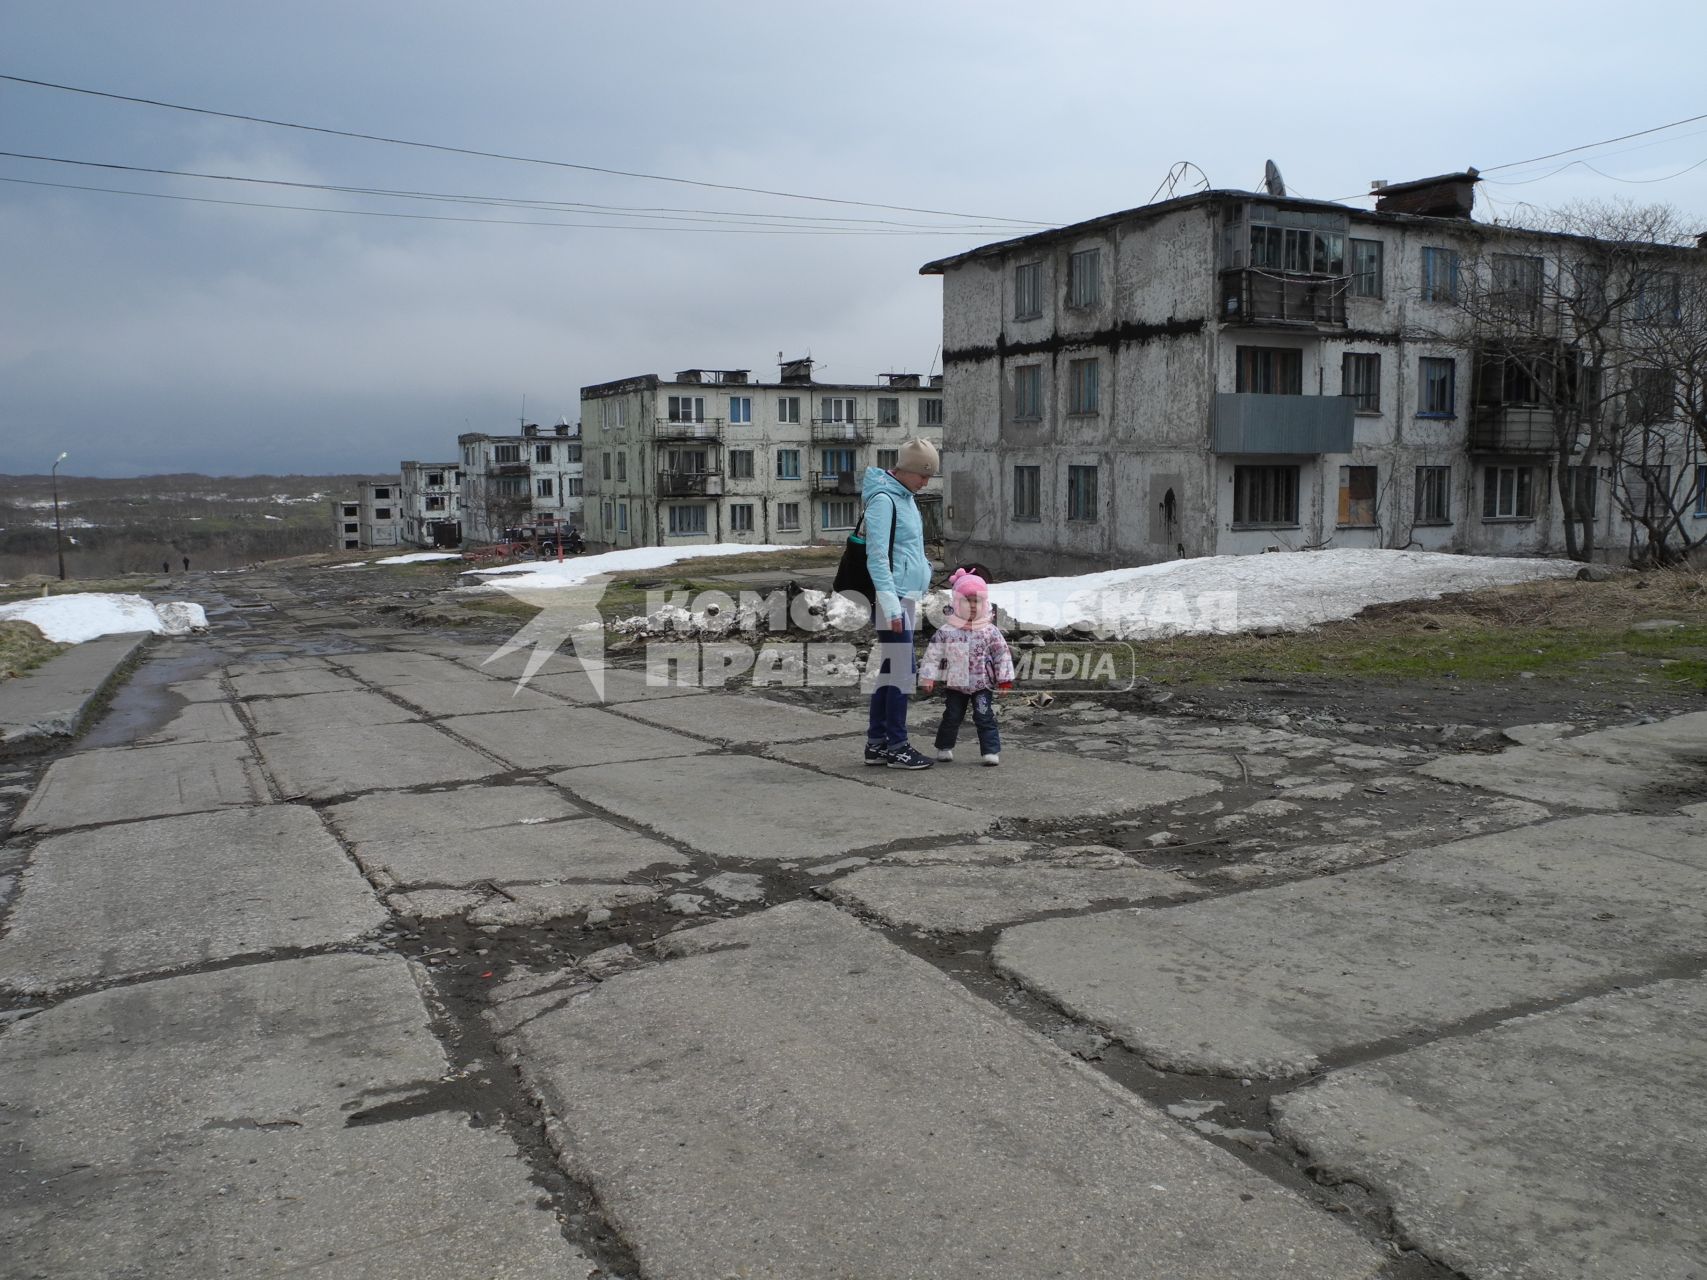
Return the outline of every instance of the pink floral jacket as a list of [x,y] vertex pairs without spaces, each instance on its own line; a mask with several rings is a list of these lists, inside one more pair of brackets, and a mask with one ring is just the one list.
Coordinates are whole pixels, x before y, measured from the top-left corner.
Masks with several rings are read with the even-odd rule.
[[1016,677],[1012,657],[1002,632],[993,625],[973,626],[953,625],[952,621],[935,633],[928,645],[921,661],[919,676],[920,680],[938,681],[964,694],[1011,685]]

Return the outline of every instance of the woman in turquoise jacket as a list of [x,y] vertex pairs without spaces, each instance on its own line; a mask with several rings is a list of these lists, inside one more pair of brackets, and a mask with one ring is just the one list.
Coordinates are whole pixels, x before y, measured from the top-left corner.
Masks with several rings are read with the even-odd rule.
[[877,686],[872,695],[864,764],[906,769],[927,769],[934,762],[909,744],[907,736],[908,705],[916,674],[914,627],[918,602],[930,585],[931,569],[925,550],[922,519],[914,497],[938,472],[941,463],[936,448],[926,440],[910,439],[900,447],[894,469],[867,468],[863,484],[866,558],[875,591],[874,624],[881,658],[877,665]]

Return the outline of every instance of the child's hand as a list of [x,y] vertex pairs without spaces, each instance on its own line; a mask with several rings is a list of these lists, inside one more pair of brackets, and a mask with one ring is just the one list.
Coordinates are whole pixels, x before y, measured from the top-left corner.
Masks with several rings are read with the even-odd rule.
[[1001,693],[1013,690],[1013,682],[1004,682],[999,684],[998,689]]

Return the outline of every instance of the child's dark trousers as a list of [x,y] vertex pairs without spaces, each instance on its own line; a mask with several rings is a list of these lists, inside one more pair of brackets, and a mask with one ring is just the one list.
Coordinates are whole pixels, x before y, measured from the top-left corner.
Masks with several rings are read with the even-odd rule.
[[977,732],[981,754],[999,754],[1001,749],[1000,734],[994,707],[994,693],[988,689],[969,694],[953,689],[945,689],[945,704],[942,720],[936,734],[934,746],[939,750],[950,749],[955,745],[969,705]]

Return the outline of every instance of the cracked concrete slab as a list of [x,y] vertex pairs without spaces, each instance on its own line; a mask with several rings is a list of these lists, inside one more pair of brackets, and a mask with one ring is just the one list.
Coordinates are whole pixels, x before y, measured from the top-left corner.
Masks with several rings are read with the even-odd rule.
[[246,710],[255,722],[257,735],[335,733],[348,721],[371,725],[409,722],[418,719],[416,713],[375,692],[359,691],[305,695],[281,698],[257,698],[246,702]]
[[566,917],[575,917],[600,908],[607,910],[651,901],[662,894],[662,889],[654,886],[616,883],[586,884],[525,885],[506,889],[504,896],[489,900],[469,913],[467,919],[473,925],[531,926]]
[[217,677],[207,676],[171,684],[167,686],[168,691],[188,702],[194,703],[223,701],[229,696]]
[[356,681],[333,672],[321,663],[292,668],[259,671],[252,674],[232,675],[231,682],[238,698],[263,697],[277,697],[327,693],[354,693],[363,691],[364,687]]
[[1562,1280],[1567,1277],[1686,1277],[1700,1274],[1707,1255],[1707,1157],[1698,1136],[1707,1132],[1707,1063],[1698,1029],[1707,1023],[1707,981],[1695,978],[1611,993],[1334,1073],[1318,1085],[1275,1099],[1279,1132],[1302,1147],[1328,1180],[1353,1179],[1390,1202],[1399,1232],[1423,1252],[1474,1280]]
[[249,732],[231,704],[223,701],[193,702],[155,733],[140,740],[144,744],[231,742],[242,740]]
[[342,835],[352,842],[428,837],[520,825],[535,825],[583,815],[584,810],[568,801],[561,791],[543,782],[507,784],[479,784],[405,793],[378,792],[327,807],[325,812]]
[[687,860],[671,846],[590,816],[572,821],[487,828],[474,840],[418,837],[355,844],[354,854],[367,873],[399,887],[436,886],[460,887],[480,884],[572,880],[618,880],[658,865],[680,866]]
[[387,917],[367,884],[310,808],[271,805],[134,823],[50,837],[37,846],[24,873],[22,893],[0,945],[0,985],[34,992],[294,948],[352,941],[384,923]]
[[[996,816],[1048,820],[1109,816],[1173,803],[1219,791],[1221,783],[1194,775],[1085,758],[1064,753],[1008,747],[1002,753],[1003,764],[996,768],[982,767],[970,753],[968,761],[917,771],[868,769],[861,761],[862,738],[854,737],[831,741],[780,744],[767,752],[775,758],[874,783],[888,789],[977,808]],[[976,743],[962,738],[962,750],[972,753]]]
[[65,757],[50,766],[15,823],[17,830],[56,829],[241,806],[270,804],[271,800],[264,777],[246,748],[226,743],[189,743],[92,750]]
[[558,697],[581,703],[623,703],[704,695],[705,691],[696,686],[660,685],[649,683],[646,672],[608,666],[602,673],[602,692],[595,691],[586,674],[578,669],[569,669],[533,678],[528,687],[537,687]]
[[135,985],[77,998],[27,1020],[0,1037],[0,1077],[7,1081],[0,1113],[9,1150],[0,1167],[0,1251],[10,1275],[171,1276],[183,1280],[272,1275],[375,1280],[559,1280],[590,1275],[591,1263],[565,1242],[515,1146],[500,1128],[475,1128],[462,1113],[439,1111],[350,1128],[355,1110],[432,1093],[448,1068],[407,963],[394,958],[329,956],[253,965]]
[[467,781],[505,771],[505,766],[475,752],[430,725],[415,723],[372,725],[344,722],[310,733],[268,735],[255,739],[256,748],[286,798],[327,799],[366,791],[402,789],[434,784]]
[[1175,874],[1133,866],[1122,869],[1090,869],[1034,863],[1016,866],[874,866],[861,869],[828,885],[824,891],[835,901],[860,909],[889,924],[943,933],[967,933],[1052,912],[1082,909],[1101,903],[1119,905],[1148,900],[1183,900],[1203,892]]
[[843,719],[762,697],[750,695],[710,694],[703,697],[664,699],[623,704],[623,713],[672,730],[736,744],[768,743],[847,735]]
[[[992,825],[989,815],[820,774],[773,760],[724,754],[588,767],[555,774],[549,780],[575,796],[710,856],[757,861],[809,860],[877,846],[905,837],[977,835]],[[891,779],[899,771],[881,771]]]
[[1369,1278],[1380,1272],[1384,1258],[1345,1225],[1192,1135],[1154,1108],[972,997],[938,971],[826,905],[797,903],[695,930],[697,952],[544,1001],[506,1041],[557,1123],[560,1151],[591,1187],[648,1276],[760,1276],[807,1280],[930,1275],[972,1280],[1049,1276]]
[[439,722],[444,727],[519,768],[569,767],[693,754],[713,750],[709,744],[625,719],[596,708],[559,706],[549,710],[455,717]]
[[376,652],[339,655],[334,660],[335,665],[348,671],[363,680],[386,685],[397,683],[427,684],[462,682],[478,679],[463,666],[437,655],[400,649],[388,649]]
[[1424,766],[1419,771],[1433,778],[1555,806],[1585,809],[1623,810],[1696,799],[1707,790],[1707,712],[1696,712],[1645,725],[1620,727],[1508,749],[1496,755],[1451,755]]
[[452,667],[460,672],[460,678],[428,683],[401,683],[389,685],[388,692],[435,717],[473,715],[511,711],[560,709],[561,703],[542,692],[460,671]]
[[1326,1058],[1393,1038],[1432,1034],[1469,1019],[1707,957],[1707,848],[1693,819],[1621,816],[1566,819],[1417,852],[1380,866],[1164,909],[1142,909],[1016,926],[1003,933],[992,953],[997,966],[1067,1011],[1103,1027],[1159,1067],[1224,1075],[1283,1077],[1317,1069]]

